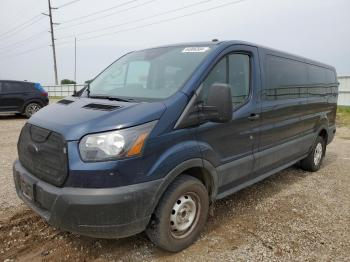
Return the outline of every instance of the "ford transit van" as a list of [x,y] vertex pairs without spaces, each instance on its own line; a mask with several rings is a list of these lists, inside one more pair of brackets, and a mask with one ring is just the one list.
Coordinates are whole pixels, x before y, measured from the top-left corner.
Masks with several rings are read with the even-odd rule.
[[37,213],[50,223],[61,230],[99,238],[117,238],[126,237],[145,231],[151,241],[165,250],[176,252],[188,247],[197,239],[207,220],[209,206],[213,201],[223,198],[259,181],[296,163],[304,170],[313,172],[321,168],[327,145],[333,140],[336,129],[335,123],[338,89],[336,73],[333,67],[301,57],[240,41],[211,42],[180,44],[148,49],[129,53],[114,62],[102,72],[77,96],[68,97],[44,108],[31,117],[22,129],[18,143],[18,158],[13,167],[13,175],[18,196]]

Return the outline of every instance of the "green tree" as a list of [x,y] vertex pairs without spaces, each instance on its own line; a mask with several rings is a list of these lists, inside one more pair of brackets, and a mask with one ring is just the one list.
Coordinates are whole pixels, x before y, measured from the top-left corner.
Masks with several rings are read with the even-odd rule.
[[61,82],[62,85],[72,84],[76,84],[76,82],[72,80],[66,79],[62,79]]

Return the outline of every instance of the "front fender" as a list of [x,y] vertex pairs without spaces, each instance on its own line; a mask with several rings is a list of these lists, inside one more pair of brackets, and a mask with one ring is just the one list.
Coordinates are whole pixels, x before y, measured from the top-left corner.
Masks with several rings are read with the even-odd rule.
[[148,172],[147,176],[151,176],[155,179],[159,178],[164,177],[164,174],[168,174],[171,170],[179,166],[184,162],[191,159],[201,159],[201,153],[198,146],[198,142],[195,140],[186,140],[188,141],[181,142],[174,145],[169,148],[162,153],[155,162],[152,167]]
[[210,197],[211,200],[215,200],[217,195],[218,181],[218,176],[215,167],[213,166],[207,161],[200,158],[193,158],[182,162],[175,167],[163,178],[161,183],[156,192],[153,203],[148,211],[148,214],[152,214],[154,210],[158,204],[161,198],[169,186],[175,179],[177,177],[182,174],[187,170],[198,167],[202,169],[210,178],[212,191]]

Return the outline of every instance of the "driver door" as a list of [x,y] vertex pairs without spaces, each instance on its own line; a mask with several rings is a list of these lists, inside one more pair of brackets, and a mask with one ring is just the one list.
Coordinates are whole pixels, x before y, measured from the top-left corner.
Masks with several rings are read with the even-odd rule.
[[258,94],[260,87],[260,73],[257,48],[249,46],[235,45],[227,50],[219,57],[206,77],[202,84],[202,100],[205,102],[208,87],[214,83],[222,83],[230,85],[233,104],[232,120],[226,123],[218,123],[208,122],[203,124],[197,128],[197,138],[199,142],[203,158],[210,162],[216,167],[219,178],[219,194],[226,192],[248,179],[253,170],[254,164],[254,158],[253,154],[254,150],[258,145],[260,120],[260,100]]

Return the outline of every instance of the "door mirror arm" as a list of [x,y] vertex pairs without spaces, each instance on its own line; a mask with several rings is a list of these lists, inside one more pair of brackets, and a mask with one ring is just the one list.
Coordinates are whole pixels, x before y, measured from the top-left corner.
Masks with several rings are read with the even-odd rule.
[[198,93],[193,96],[190,101],[188,106],[180,117],[175,125],[175,129],[197,126],[209,121],[220,123],[225,123],[231,121],[232,117],[232,104],[231,87],[226,84],[214,84],[209,87],[208,94],[207,98],[205,102],[201,99],[201,95]]
[[200,101],[197,106],[197,111],[199,122],[199,124],[202,124],[208,121],[211,121],[215,122],[215,120],[219,119],[219,112],[216,106],[212,105],[204,105],[204,101]]

